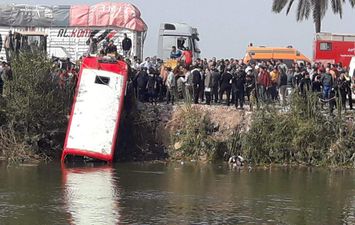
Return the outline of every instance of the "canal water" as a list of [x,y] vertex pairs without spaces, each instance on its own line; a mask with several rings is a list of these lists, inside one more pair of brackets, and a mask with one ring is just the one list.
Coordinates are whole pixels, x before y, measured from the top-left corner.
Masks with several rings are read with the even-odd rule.
[[204,165],[171,163],[117,164],[112,167],[87,164],[86,167],[63,167],[59,164],[51,163],[38,166],[26,165],[19,167],[8,167],[0,165],[0,225],[43,224],[82,224],[86,225],[109,224],[298,224],[302,225],[309,224],[323,225],[328,224],[355,224],[355,170],[332,171],[323,169],[279,169],[237,170],[229,168],[228,165]]

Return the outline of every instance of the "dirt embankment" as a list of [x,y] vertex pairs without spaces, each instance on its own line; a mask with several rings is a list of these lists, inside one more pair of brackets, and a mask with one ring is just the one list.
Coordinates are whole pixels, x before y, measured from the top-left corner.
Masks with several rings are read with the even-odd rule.
[[[125,129],[127,132],[119,143],[124,143],[124,147],[121,147],[121,153],[119,157],[129,160],[144,160],[165,159],[170,158],[174,153],[171,151],[177,151],[184,145],[185,140],[177,140],[180,134],[186,132],[186,124],[192,119],[197,119],[197,122],[203,125],[203,129],[198,129],[187,135],[201,137],[202,142],[206,139],[212,139],[216,142],[227,142],[237,132],[248,130],[251,122],[251,111],[237,110],[233,107],[222,106],[194,105],[179,104],[174,106],[163,104],[154,105],[138,103],[136,109],[128,114],[124,123]],[[206,136],[201,135],[202,131]],[[191,126],[196,127],[196,123]],[[190,145],[192,143],[185,143]]]

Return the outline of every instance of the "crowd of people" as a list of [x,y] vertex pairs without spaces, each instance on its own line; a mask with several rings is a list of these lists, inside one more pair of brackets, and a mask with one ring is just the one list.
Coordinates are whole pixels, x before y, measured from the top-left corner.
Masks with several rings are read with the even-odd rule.
[[[283,105],[287,105],[290,101],[291,93],[296,92],[304,96],[310,93],[318,93],[320,100],[324,103],[328,103],[331,110],[335,108],[338,101],[344,109],[353,109],[352,98],[352,87],[354,84],[354,76],[350,76],[348,70],[340,64],[331,64],[323,65],[319,63],[295,63],[288,65],[281,60],[268,60],[245,63],[241,60],[233,59],[197,59],[193,61],[191,65],[180,63],[174,69],[159,59],[147,57],[142,63],[135,59],[133,62],[127,61],[131,66],[133,73],[132,79],[137,98],[142,102],[148,102],[155,103],[164,101],[168,104],[173,104],[178,100],[184,100],[196,104],[220,104],[233,105],[238,109],[244,109],[245,103],[252,105],[256,103],[277,103]],[[176,52],[172,52],[172,55],[176,56]]]
[[[129,66],[130,80],[134,88],[134,92],[139,101],[152,103],[165,102],[172,105],[177,101],[184,101],[196,104],[224,104],[228,106],[233,105],[238,109],[243,109],[246,103],[252,108],[255,103],[274,103],[286,105],[290,102],[291,93],[296,92],[304,96],[311,92],[319,95],[321,101],[329,104],[330,110],[334,109],[339,101],[343,109],[353,109],[352,96],[354,89],[354,76],[350,76],[348,69],[340,64],[299,63],[287,64],[281,60],[274,60],[252,61],[246,63],[242,60],[234,59],[193,59],[185,52],[172,47],[171,56],[172,63],[153,57],[147,57],[142,63],[136,56],[132,60],[127,57],[126,61]],[[68,86],[75,87],[81,60],[73,64],[69,59],[63,60],[54,58],[52,74],[53,78],[58,80],[60,88],[64,88]],[[109,55],[123,60],[124,56],[120,56],[117,52],[117,48],[112,41],[107,40],[107,45],[103,45],[102,49],[97,49],[89,43],[89,52],[99,51],[102,56]],[[0,66],[0,89],[1,95],[4,82],[13,78],[10,63],[2,62]],[[125,36],[124,48],[125,54],[129,55],[131,47],[130,39]],[[93,38],[89,41],[96,42]]]
[[[115,57],[119,56],[118,52],[118,48],[113,39],[111,39],[107,37],[103,40],[92,37],[90,37],[86,44],[90,46],[89,47],[88,53],[97,55],[98,54],[102,56],[107,56],[107,55]],[[130,57],[131,55],[132,44],[132,40],[128,37],[126,33],[124,33],[124,38],[123,38],[121,43],[122,55],[124,58]],[[99,44],[102,40],[102,44],[99,45],[98,42]]]

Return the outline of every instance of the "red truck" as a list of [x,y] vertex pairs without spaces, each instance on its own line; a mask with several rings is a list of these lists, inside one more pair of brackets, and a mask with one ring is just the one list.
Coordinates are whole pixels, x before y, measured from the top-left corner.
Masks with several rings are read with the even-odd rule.
[[352,35],[348,34],[344,34],[322,33],[317,33],[315,36],[314,45],[313,49],[315,50],[313,54],[315,62],[330,63],[342,63],[343,66],[349,67],[351,60],[355,55],[355,34]]

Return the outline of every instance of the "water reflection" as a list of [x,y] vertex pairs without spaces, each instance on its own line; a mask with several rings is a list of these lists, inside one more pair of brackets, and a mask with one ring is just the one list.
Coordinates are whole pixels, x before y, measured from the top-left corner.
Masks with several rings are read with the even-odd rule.
[[62,167],[63,174],[64,194],[64,198],[67,211],[69,215],[68,221],[70,224],[81,225],[93,224],[97,225],[102,224],[118,224],[120,220],[120,210],[119,206],[120,198],[120,193],[118,189],[118,180],[114,178],[114,168],[106,166],[104,167],[98,167],[70,168]]
[[15,224],[76,224],[183,224],[295,224],[299,225],[338,224],[355,224],[355,170],[332,171],[321,169],[280,169],[264,170],[256,169],[250,172],[246,170],[231,170],[225,165],[165,164],[143,163],[141,164],[118,164],[113,168],[108,167],[74,168],[62,168],[57,164],[8,168],[0,165],[0,225]]

